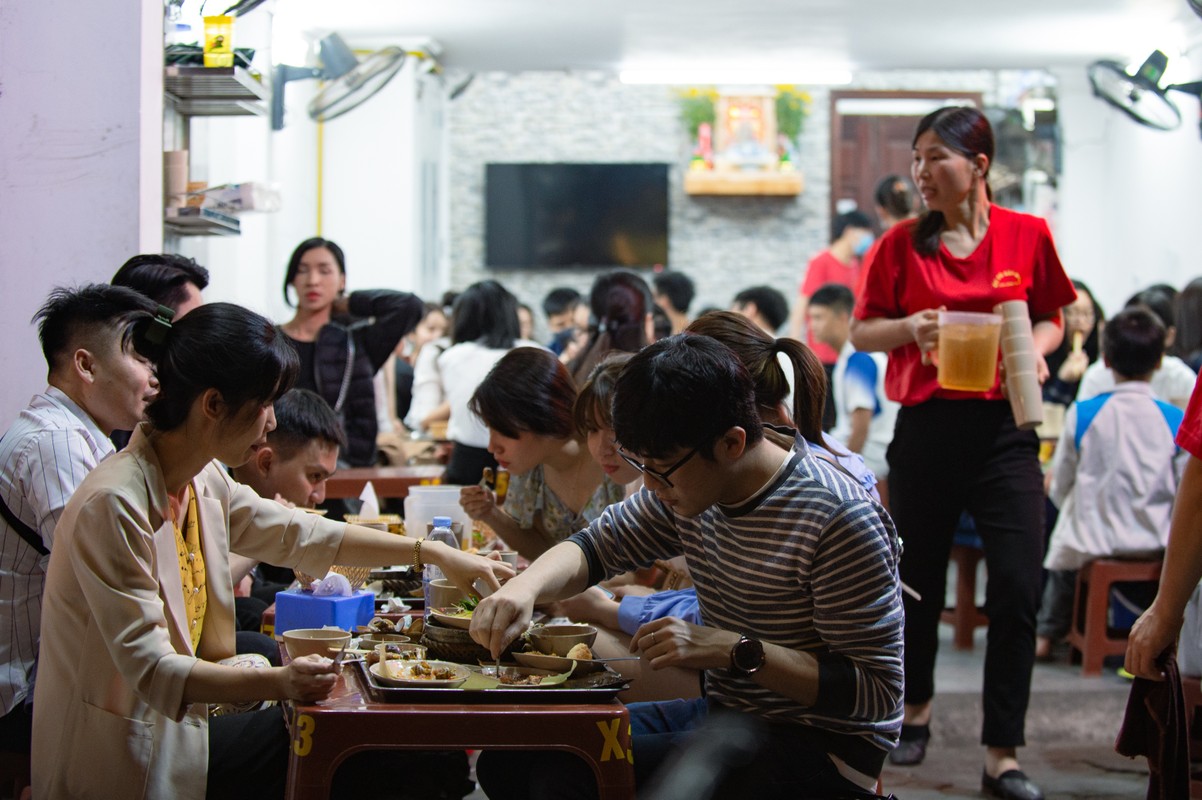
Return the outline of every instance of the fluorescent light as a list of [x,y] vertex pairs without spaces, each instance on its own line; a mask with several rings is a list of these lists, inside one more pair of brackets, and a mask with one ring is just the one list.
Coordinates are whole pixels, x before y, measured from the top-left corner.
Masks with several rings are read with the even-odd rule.
[[705,66],[693,68],[637,68],[620,70],[619,81],[628,84],[692,85],[767,85],[796,84],[843,85],[852,82],[852,71],[844,67],[822,66],[803,67],[719,68]]

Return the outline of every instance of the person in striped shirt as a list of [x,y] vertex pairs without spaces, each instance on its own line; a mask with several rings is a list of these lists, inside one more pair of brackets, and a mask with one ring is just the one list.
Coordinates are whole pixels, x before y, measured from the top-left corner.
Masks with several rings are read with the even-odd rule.
[[32,681],[39,643],[42,591],[56,524],[69,498],[86,475],[114,449],[109,437],[114,430],[134,428],[158,388],[150,362],[132,348],[133,323],[150,316],[156,305],[140,293],[125,287],[96,284],[74,289],[56,289],[35,316],[43,351],[49,366],[48,387],[29,402],[0,441],[0,618],[0,752],[30,753]]
[[[527,571],[478,605],[471,624],[472,637],[496,655],[525,629],[536,603],[568,597],[613,574],[684,554],[696,585],[702,625],[670,617],[647,622],[634,633],[631,646],[655,669],[678,665],[705,670],[706,698],[702,705],[638,704],[631,706],[635,779],[643,788],[668,751],[704,716],[718,712],[740,713],[759,727],[762,745],[750,761],[724,774],[715,797],[853,797],[869,793],[900,730],[902,707],[902,608],[898,575],[900,544],[890,518],[851,476],[799,446],[787,449],[764,437],[750,374],[728,347],[704,335],[684,334],[650,345],[632,358],[614,386],[613,425],[624,458],[644,474],[644,488],[535,561]],[[525,764],[522,755],[497,752],[482,756],[477,775],[490,798],[596,796],[582,762],[541,753]]]

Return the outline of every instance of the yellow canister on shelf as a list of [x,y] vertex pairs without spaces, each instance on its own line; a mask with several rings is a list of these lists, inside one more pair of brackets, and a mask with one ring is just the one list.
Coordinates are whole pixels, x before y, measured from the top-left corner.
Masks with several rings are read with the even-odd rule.
[[234,63],[233,36],[234,16],[204,16],[204,67],[232,67]]

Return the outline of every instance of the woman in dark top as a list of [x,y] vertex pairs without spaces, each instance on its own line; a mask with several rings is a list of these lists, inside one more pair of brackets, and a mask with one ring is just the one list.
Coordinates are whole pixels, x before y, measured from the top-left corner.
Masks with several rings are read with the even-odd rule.
[[315,391],[329,403],[343,422],[348,444],[340,459],[350,466],[367,466],[374,463],[377,428],[373,375],[384,364],[402,337],[409,333],[425,315],[422,300],[412,294],[387,290],[356,291],[347,295],[344,252],[332,241],[316,237],[301,242],[291,256],[283,287],[286,301],[291,305],[290,287],[296,295],[296,316],[280,327],[300,358],[300,371],[295,386]]
[[1056,350],[1046,356],[1050,377],[1043,387],[1043,401],[1067,407],[1075,401],[1080,382],[1088,366],[1096,361],[1100,354],[1100,331],[1105,321],[1104,313],[1089,289],[1083,282],[1074,279],[1073,284],[1078,293],[1077,299],[1063,309],[1065,329],[1064,339]]

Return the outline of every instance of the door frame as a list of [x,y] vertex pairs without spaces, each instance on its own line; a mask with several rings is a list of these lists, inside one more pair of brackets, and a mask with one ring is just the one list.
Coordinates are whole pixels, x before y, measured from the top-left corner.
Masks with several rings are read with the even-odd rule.
[[[841,140],[842,120],[845,115],[838,111],[839,101],[848,99],[861,100],[920,100],[940,101],[971,100],[979,110],[984,108],[983,92],[977,91],[915,90],[832,90],[829,95],[830,141],[831,158],[828,178],[831,189],[828,201],[828,210],[832,221],[837,214],[836,207],[836,176],[840,174],[842,163],[841,148],[837,145]],[[916,119],[930,111],[915,111],[914,115]],[[860,209],[870,214],[875,213],[875,209]]]

